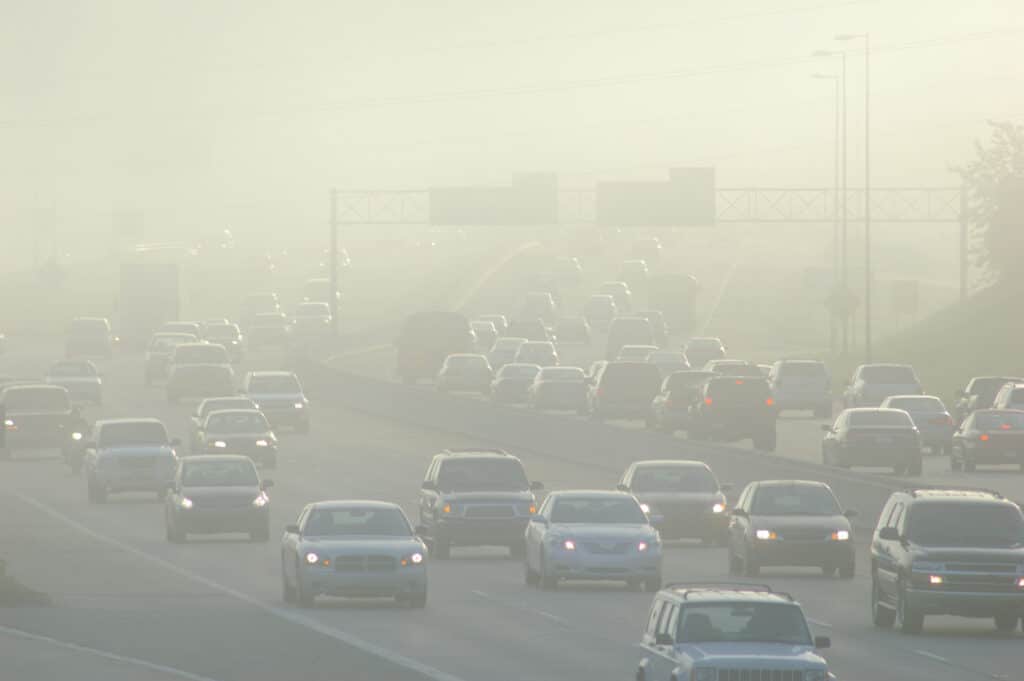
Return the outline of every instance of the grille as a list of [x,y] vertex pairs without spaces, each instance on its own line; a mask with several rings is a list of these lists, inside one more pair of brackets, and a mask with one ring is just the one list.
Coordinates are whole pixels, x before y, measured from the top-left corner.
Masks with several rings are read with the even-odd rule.
[[396,561],[392,556],[364,555],[347,555],[336,557],[334,565],[337,572],[360,573],[387,572],[393,572],[396,568]]
[[782,540],[796,540],[800,541],[823,540],[830,536],[830,532],[827,532],[821,528],[788,528],[780,532]]
[[782,670],[760,669],[718,669],[718,681],[802,681],[803,675],[802,670]]
[[118,458],[118,465],[122,468],[134,470],[147,469],[151,469],[156,467],[160,459],[156,457],[127,456]]
[[247,497],[201,497],[192,499],[194,507],[206,509],[239,508],[247,507],[252,504],[252,499]]
[[952,572],[967,572],[990,573],[1006,573],[1015,574],[1018,566],[1014,563],[946,563],[946,569]]
[[465,517],[470,518],[509,518],[515,515],[514,509],[509,506],[468,506],[465,511]]
[[944,575],[943,589],[951,591],[963,591],[989,593],[1013,592],[1017,590],[1015,584],[1015,576],[995,575]]
[[614,542],[607,543],[597,542],[586,542],[582,545],[589,553],[609,555],[616,554],[622,554],[626,553],[631,545],[630,543]]

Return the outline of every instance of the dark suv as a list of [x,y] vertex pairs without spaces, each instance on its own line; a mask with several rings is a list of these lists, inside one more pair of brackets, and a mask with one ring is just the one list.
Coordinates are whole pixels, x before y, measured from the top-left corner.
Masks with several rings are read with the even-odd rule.
[[631,362],[613,361],[600,366],[597,374],[591,376],[588,400],[591,417],[598,422],[607,419],[646,419],[649,415],[653,399],[659,392],[662,380],[659,369],[654,365],[644,362]]
[[534,492],[543,488],[541,483],[529,482],[520,459],[501,450],[446,450],[433,458],[422,483],[419,503],[420,521],[424,529],[424,536],[430,539],[432,555],[440,559],[448,559],[451,545],[470,546],[507,546],[512,556],[523,556],[525,531],[529,519],[536,513],[537,501]]
[[1024,613],[1024,515],[1018,505],[991,491],[968,489],[912,489],[892,494],[883,509],[871,544],[872,613],[874,624],[882,628],[890,628],[897,622],[905,633],[920,633],[925,615],[952,615],[980,618],[994,618],[997,629],[1004,632],[1014,631]]
[[764,378],[734,377],[718,377],[710,379],[703,385],[689,411],[688,437],[697,440],[718,439],[728,441],[751,439],[755,448],[764,451],[774,451],[776,447],[776,424],[777,412],[769,385]]

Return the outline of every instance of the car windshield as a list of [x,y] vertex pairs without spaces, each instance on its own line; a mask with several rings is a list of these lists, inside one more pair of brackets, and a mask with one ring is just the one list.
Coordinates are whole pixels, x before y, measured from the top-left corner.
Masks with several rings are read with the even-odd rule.
[[261,433],[271,430],[263,414],[257,411],[231,411],[229,412],[214,412],[209,415],[206,422],[205,431],[212,433]]
[[826,371],[823,364],[816,362],[789,362],[779,365],[778,375],[787,378],[820,378],[826,375]]
[[708,351],[712,350],[716,351],[721,349],[721,343],[719,339],[700,338],[696,338],[690,340],[687,344],[687,350]]
[[162,327],[163,331],[175,333],[181,333],[193,335],[197,335],[199,330],[197,324],[188,322],[171,322],[166,324]]
[[7,390],[4,396],[4,404],[8,412],[15,411],[63,412],[70,410],[70,401],[67,393],[63,388],[53,387],[28,387]]
[[665,389],[670,391],[684,389],[703,382],[709,379],[713,374],[709,372],[676,372],[670,375],[666,380]]
[[548,381],[560,381],[581,382],[585,379],[582,369],[574,367],[552,367],[543,369],[539,376],[539,380]]
[[1017,430],[1024,429],[1024,412],[1006,411],[992,411],[988,412],[975,412],[975,419],[974,424],[976,429],[981,430]]
[[200,417],[205,417],[212,412],[218,411],[244,409],[257,409],[254,403],[248,398],[240,397],[238,398],[222,398],[205,400],[200,404],[198,413]]
[[484,491],[523,491],[530,487],[521,463],[517,459],[496,457],[484,459],[455,458],[444,461],[438,474],[437,486],[442,491],[461,492]]
[[252,377],[249,383],[249,392],[253,393],[282,394],[297,394],[302,392],[301,387],[296,377],[289,375],[281,376],[262,376]]
[[655,352],[651,352],[647,360],[653,363],[673,364],[671,363],[681,364],[685,363],[685,355],[681,352],[672,352],[659,351]]
[[682,492],[699,493],[713,493],[718,491],[719,486],[712,473],[706,468],[702,466],[642,466],[635,471],[631,486],[633,491],[637,493],[678,493]]
[[230,460],[196,461],[188,462],[184,465],[182,476],[182,484],[186,487],[256,486],[260,483],[254,464],[250,460],[240,459]]
[[55,377],[90,377],[96,375],[96,371],[94,366],[88,363],[80,362],[61,362],[52,366],[48,375]]
[[162,423],[150,421],[126,421],[128,422],[110,423],[104,424],[100,429],[98,446],[105,447],[148,445],[165,445],[169,442],[166,430]]
[[974,504],[957,502],[953,503],[926,503],[913,506],[907,519],[907,535],[912,542],[924,546],[1018,547],[1024,544],[1024,517],[1018,507],[1007,504]]
[[968,394],[978,396],[983,401],[991,403],[1001,388],[1008,383],[1016,383],[1021,381],[1015,378],[1001,377],[985,377],[983,378],[977,378],[972,381],[968,390]]
[[487,365],[487,361],[485,357],[476,355],[453,355],[448,357],[447,362],[447,367],[452,368],[467,369],[465,368],[482,369]]
[[238,327],[233,325],[215,325],[207,328],[206,337],[210,339],[225,340],[237,340],[240,334]]
[[911,396],[909,397],[890,398],[885,402],[889,408],[898,409],[910,412],[945,412],[946,409],[942,401],[938,397],[924,396]]
[[812,645],[811,637],[804,615],[798,606],[784,603],[711,603],[707,604],[687,604],[680,615],[677,641],[689,643],[729,642],[747,642],[778,643],[794,645]]
[[194,345],[182,345],[176,348],[174,354],[174,362],[177,364],[216,364],[227,363],[229,359],[223,346],[209,344],[196,344]]
[[409,524],[402,512],[394,508],[345,508],[341,509],[314,509],[304,523],[303,534],[308,536],[329,537],[374,536],[409,537],[412,533]]
[[1024,388],[1014,388],[1010,393],[1007,400],[1007,403],[1014,404],[1019,404],[1024,403]]
[[750,512],[754,515],[779,516],[792,515],[828,516],[840,514],[840,508],[833,494],[828,488],[817,485],[788,485],[784,486],[762,486],[757,489]]
[[499,372],[500,378],[527,378],[531,379],[535,377],[540,370],[540,366],[528,364],[510,364],[504,366]]
[[862,368],[860,376],[865,382],[885,384],[903,384],[912,385],[917,383],[916,375],[911,367],[905,366],[867,366]]
[[626,345],[621,348],[618,357],[619,360],[630,361],[644,361],[657,349],[653,346],[637,345]]
[[848,419],[849,426],[854,427],[891,427],[895,426],[908,427],[914,426],[908,414],[900,410],[893,409],[891,410],[876,410],[854,411],[849,414]]
[[551,514],[551,523],[621,524],[647,524],[648,520],[637,502],[631,497],[571,497],[556,499]]

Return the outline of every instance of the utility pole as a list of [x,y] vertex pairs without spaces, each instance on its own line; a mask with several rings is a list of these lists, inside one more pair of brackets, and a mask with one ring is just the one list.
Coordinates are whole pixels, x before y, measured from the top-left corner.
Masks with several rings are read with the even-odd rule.
[[337,255],[338,245],[337,241],[338,235],[337,208],[337,190],[332,188],[330,192],[330,218],[329,223],[330,227],[329,244],[330,251],[329,256],[329,302],[331,317],[331,324],[332,338],[336,339],[338,335],[338,307],[337,303],[338,279]]
[[837,326],[846,324],[845,316],[841,314],[841,310],[838,304],[841,284],[840,263],[841,259],[840,228],[841,219],[840,202],[840,150],[841,128],[841,79],[839,75],[831,74],[815,73],[812,77],[819,79],[832,80],[834,88],[834,146],[833,153],[834,167],[833,192],[832,291],[830,297],[830,351],[833,356],[837,354]]

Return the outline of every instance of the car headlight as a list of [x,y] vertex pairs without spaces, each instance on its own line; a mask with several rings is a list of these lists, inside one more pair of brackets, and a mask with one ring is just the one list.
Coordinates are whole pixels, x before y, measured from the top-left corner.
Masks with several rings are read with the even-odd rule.
[[827,671],[823,669],[816,669],[804,671],[803,681],[827,681],[828,678]]
[[268,447],[269,445],[269,441],[265,439],[258,439],[260,440],[256,440],[255,445],[258,447]]
[[651,507],[650,505],[645,503],[641,503],[640,506],[642,511],[646,514],[650,514],[651,512]]
[[297,402],[295,403],[294,404],[294,408],[297,409],[303,409],[306,405],[302,402]]
[[761,529],[756,531],[755,535],[757,539],[762,540],[773,540],[777,539],[777,534],[773,531],[765,529]]
[[213,447],[218,448],[226,448],[228,444],[224,441],[219,440],[212,443]]
[[645,552],[648,550],[649,546],[647,542],[645,541],[640,541],[637,545],[637,550],[640,552]]
[[415,567],[423,564],[425,560],[424,554],[420,552],[415,552],[410,555],[402,558],[401,563],[402,567]]
[[83,436],[83,434],[79,432],[73,432],[71,435],[72,440],[77,441],[78,441],[82,440]]
[[576,543],[572,539],[567,539],[562,542],[562,548],[567,551],[576,551]]
[[693,681],[717,681],[718,675],[718,670],[713,668],[695,668],[692,677]]
[[726,507],[724,503],[715,503],[712,507],[712,512],[715,514],[720,514],[724,512]]
[[179,503],[180,507],[184,509],[191,509],[194,504],[191,499],[186,497],[182,497]]
[[838,530],[831,533],[831,539],[835,541],[848,541],[850,537],[850,532],[847,530]]
[[15,422],[11,419],[5,419],[4,423],[7,428],[11,428],[15,427]]
[[314,552],[308,552],[305,556],[306,563],[310,565],[315,565],[320,561],[320,557]]
[[265,495],[260,495],[253,500],[252,505],[257,508],[263,508],[269,503],[269,499]]

